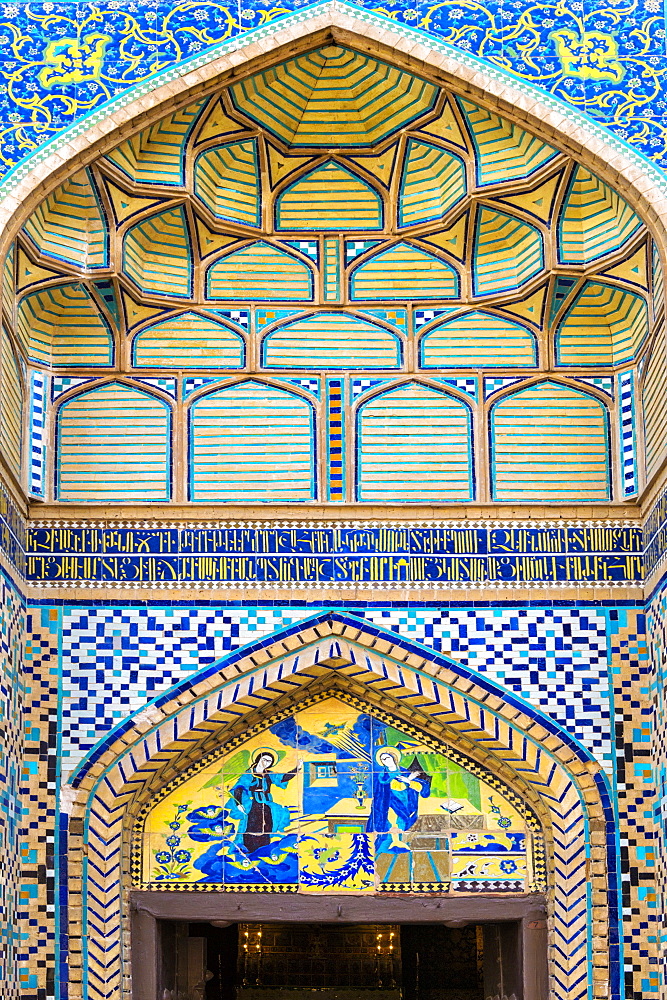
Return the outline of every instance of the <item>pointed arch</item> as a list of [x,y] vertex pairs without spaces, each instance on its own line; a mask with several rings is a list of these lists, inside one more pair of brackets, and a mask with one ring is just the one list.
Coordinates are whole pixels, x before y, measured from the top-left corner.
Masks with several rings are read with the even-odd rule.
[[[589,813],[614,823],[606,778],[590,754],[556,723],[497,684],[447,657],[347,613],[327,612],[298,623],[239,650],[173,687],[118,727],[93,750],[70,777],[65,809],[70,831],[68,857],[77,878],[84,841],[88,858],[81,902],[89,928],[83,960],[89,965],[89,1000],[100,1000],[120,983],[121,961],[127,963],[128,888],[132,879],[128,860],[129,840],[136,817],[160,787],[224,741],[273,716],[286,696],[292,706],[307,695],[335,688],[362,699],[370,708],[390,710],[399,718],[493,767],[538,812],[545,831],[553,882],[549,885],[551,993],[554,1000],[572,1000],[586,995],[587,938],[596,920],[596,947],[592,962],[604,970],[615,957],[616,912],[611,898],[612,937],[605,906],[589,907],[588,886],[604,898],[615,873],[607,862],[605,831],[589,826]],[[71,903],[77,907],[81,885],[73,882]]]
[[356,483],[357,499],[361,501],[440,502],[472,500],[474,495],[472,423],[470,405],[453,394],[422,382],[410,381],[384,389],[361,403],[357,411],[357,468]]
[[305,501],[315,499],[317,494],[315,432],[315,411],[312,402],[303,395],[256,379],[248,379],[213,390],[196,398],[189,408],[190,476],[190,498],[195,501]]
[[262,365],[268,368],[289,368],[293,369],[318,367],[337,369],[388,369],[400,367],[403,359],[403,344],[398,335],[381,325],[363,317],[347,313],[329,311],[293,319],[273,329],[262,341]]
[[168,403],[156,395],[126,382],[110,381],[82,391],[66,399],[58,410],[56,428],[56,490],[58,499],[66,501],[131,501],[137,499],[153,501],[168,500],[170,495],[171,465],[170,443],[171,412]]
[[383,227],[384,213],[382,199],[372,186],[349,168],[332,159],[315,167],[287,186],[277,197],[275,207],[276,230],[294,231],[305,230],[359,230],[370,231],[379,230]]
[[557,381],[548,379],[536,382],[502,397],[491,406],[490,417],[493,492],[495,500],[558,500],[565,496],[586,500],[605,500],[610,498],[609,417],[606,405],[592,394]]
[[241,368],[245,363],[246,344],[241,334],[231,328],[214,312],[207,313],[188,311],[145,326],[135,336],[132,342],[132,363],[138,368],[148,367],[183,368]]

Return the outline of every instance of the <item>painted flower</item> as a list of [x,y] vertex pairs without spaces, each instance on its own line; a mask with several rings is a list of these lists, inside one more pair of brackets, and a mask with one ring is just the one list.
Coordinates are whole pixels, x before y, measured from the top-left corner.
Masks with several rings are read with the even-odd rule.
[[[417,19],[419,15],[418,10],[410,8],[405,10],[403,14],[403,18],[407,21],[413,21]],[[451,12],[452,17],[454,12]]]
[[156,860],[159,864],[168,864],[171,859],[171,854],[166,851],[158,851],[155,856]]
[[174,848],[180,844],[180,837],[179,837],[173,835],[166,838],[166,842],[167,846]]
[[517,865],[515,861],[511,859],[505,859],[500,862],[500,867],[501,871],[505,874],[512,874],[517,871]]
[[188,863],[191,859],[191,852],[188,850],[181,849],[174,852],[174,857],[175,861],[181,864]]
[[662,8],[661,0],[645,0],[645,8],[648,12],[655,13],[659,12]]

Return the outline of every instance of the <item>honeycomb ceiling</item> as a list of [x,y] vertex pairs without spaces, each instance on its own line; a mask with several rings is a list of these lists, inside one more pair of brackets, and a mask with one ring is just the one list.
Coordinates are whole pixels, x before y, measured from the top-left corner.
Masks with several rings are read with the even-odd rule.
[[[18,306],[6,296],[5,320],[28,359],[62,368],[152,369],[350,367],[401,370],[468,368],[588,369],[634,363],[649,338],[650,248],[645,227],[621,196],[584,167],[499,115],[386,63],[339,46],[327,46],[289,60],[176,111],[128,139],[54,190],[26,222],[6,271],[6,284],[18,287]],[[332,312],[346,318],[347,362],[334,344],[343,327],[322,318]],[[270,348],[264,337],[276,330]]]

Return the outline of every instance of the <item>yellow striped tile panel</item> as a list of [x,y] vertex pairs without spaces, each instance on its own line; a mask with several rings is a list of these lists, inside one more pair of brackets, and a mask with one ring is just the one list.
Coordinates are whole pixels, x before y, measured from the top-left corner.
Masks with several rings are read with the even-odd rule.
[[58,445],[57,464],[58,498],[67,501],[91,502],[130,501],[157,501],[169,499],[169,411],[165,404],[149,394],[122,383],[109,383],[83,393],[64,403],[58,414]]
[[2,274],[2,301],[5,311],[9,317],[13,317],[16,284],[14,275],[15,245],[13,242],[8,250],[3,263]]
[[483,207],[479,209],[473,261],[473,281],[475,294],[488,295],[520,287],[541,271],[544,265],[542,237],[536,228],[509,215]]
[[254,381],[247,381],[212,393],[196,401],[191,408],[190,425],[191,500],[207,502],[228,501],[305,501],[315,497],[314,439],[313,410],[306,401],[297,396]]
[[195,368],[239,368],[244,366],[245,348],[242,337],[214,318],[190,311],[147,327],[136,336],[133,343],[133,364],[137,367]]
[[288,231],[315,230],[377,230],[383,227],[383,210],[381,198],[367,183],[353,173],[334,161],[328,161],[303,176],[279,195],[276,204],[276,225],[279,230]]
[[577,297],[559,326],[556,336],[556,353],[559,364],[584,365],[606,365],[628,361],[634,356],[648,333],[648,313],[646,302],[639,295],[595,282],[588,282]]
[[112,364],[113,360],[113,341],[111,333],[85,286],[78,283],[62,284],[28,294],[18,305],[18,329],[28,345],[28,355],[43,364],[99,366]]
[[163,118],[155,124],[126,140],[108,154],[107,158],[132,180],[140,184],[153,184],[182,186],[184,182],[184,154],[185,144],[195,121],[205,102],[200,101]]
[[373,144],[417,118],[433,107],[438,91],[436,87],[418,77],[366,55],[335,45],[328,45],[270,68],[232,86],[230,92],[235,106],[290,146],[300,146],[348,146]]
[[373,398],[360,408],[358,416],[358,471],[357,498],[362,501],[395,502],[438,502],[473,500],[470,411],[462,402],[423,384],[413,382]]
[[313,296],[313,275],[308,266],[277,247],[263,242],[257,242],[226,255],[210,266],[207,275],[207,297],[213,301],[244,300],[292,300],[311,301]]
[[582,167],[578,167],[573,176],[560,216],[558,231],[558,251],[560,263],[569,264],[586,264],[618,249],[639,229],[642,223],[624,199],[597,177]]
[[45,256],[88,269],[108,266],[108,224],[102,211],[92,179],[88,171],[84,170],[75,174],[44,199],[25,224],[24,231],[34,246]]
[[341,301],[341,273],[340,260],[341,254],[338,238],[324,239],[323,263],[324,267],[324,299],[326,303],[337,303]]
[[493,407],[491,418],[493,459],[493,498],[500,501],[596,501],[609,499],[607,416],[604,406],[596,399],[555,382],[545,382],[523,389],[502,400]]
[[123,247],[123,270],[135,283],[141,291],[151,294],[161,294],[166,296],[189,297],[191,293],[192,263],[190,245],[184,210],[179,207],[152,216],[132,227],[125,236]]
[[642,386],[645,458],[647,480],[657,471],[663,461],[667,444],[667,423],[665,419],[665,386],[667,382],[667,373],[665,339],[665,330],[661,329],[654,340],[651,349]]
[[326,312],[293,321],[266,336],[263,345],[263,363],[266,367],[279,368],[323,368],[344,369],[357,368],[395,368],[401,365],[401,344],[397,337],[382,327],[356,316],[338,312]]
[[23,392],[19,369],[9,337],[3,329],[1,336],[2,344],[0,355],[0,451],[19,481],[21,477],[21,459],[23,416]]
[[399,196],[399,217],[398,224],[402,227],[431,220],[440,219],[463,198],[466,192],[466,181],[464,164],[459,158],[438,147],[411,139],[407,147]]
[[528,329],[520,324],[489,313],[474,311],[444,322],[422,337],[420,354],[422,366],[430,368],[511,367],[529,367],[537,364],[536,338]]
[[480,185],[495,184],[528,176],[557,155],[556,150],[524,130],[501,117],[462,98],[458,98],[474,142],[476,157],[477,180]]
[[664,276],[663,269],[657,248],[654,243],[652,246],[652,265],[653,283],[652,287],[653,295],[653,307],[654,315],[657,315],[664,310],[664,304],[665,300],[664,293]]
[[458,275],[452,267],[437,257],[407,243],[400,243],[390,249],[381,251],[354,270],[350,279],[351,299],[362,301],[393,299],[457,299],[459,292]]
[[258,228],[261,220],[261,201],[256,139],[226,145],[204,152],[197,158],[194,173],[195,193],[216,218],[227,220]]

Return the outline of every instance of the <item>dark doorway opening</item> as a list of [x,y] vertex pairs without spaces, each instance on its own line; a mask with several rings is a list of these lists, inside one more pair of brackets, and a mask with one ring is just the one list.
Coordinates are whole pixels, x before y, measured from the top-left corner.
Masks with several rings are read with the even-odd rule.
[[410,924],[372,923],[340,924],[305,922],[240,923],[224,921],[194,922],[159,920],[157,924],[158,966],[158,1000],[487,1000],[523,1000],[521,926],[519,920],[490,923],[463,922]]

